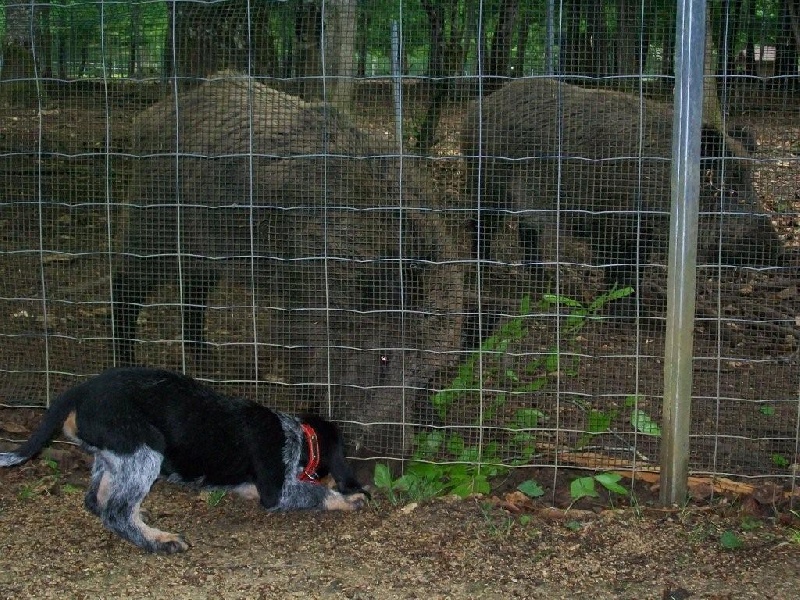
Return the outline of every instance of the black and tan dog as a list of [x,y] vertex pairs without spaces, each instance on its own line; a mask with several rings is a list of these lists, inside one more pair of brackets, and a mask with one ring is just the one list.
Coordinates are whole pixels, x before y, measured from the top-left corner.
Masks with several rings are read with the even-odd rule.
[[[86,508],[101,518],[105,526],[130,542],[150,552],[183,552],[189,547],[181,536],[152,528],[143,522],[139,507],[156,479],[162,475],[171,481],[211,488],[223,488],[258,501],[269,510],[315,509],[322,510],[355,510],[365,505],[366,495],[345,460],[342,440],[336,427],[324,419],[308,416],[298,418],[273,411],[247,400],[222,396],[189,377],[163,370],[144,368],[113,368],[63,393],[54,402],[36,431],[16,452],[0,453],[0,466],[16,466],[35,456],[63,425],[63,433],[94,455],[91,483],[85,497]],[[336,489],[330,489],[316,480],[329,475],[336,481]]]

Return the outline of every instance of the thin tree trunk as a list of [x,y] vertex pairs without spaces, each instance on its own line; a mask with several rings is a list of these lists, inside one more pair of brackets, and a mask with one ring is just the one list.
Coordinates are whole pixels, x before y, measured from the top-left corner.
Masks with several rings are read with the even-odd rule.
[[509,75],[510,59],[513,37],[514,26],[519,10],[519,0],[502,0],[497,23],[489,52],[486,73],[489,77],[486,82],[487,92],[500,86],[505,82],[505,78]]
[[324,40],[325,72],[327,84],[327,98],[329,102],[340,110],[347,112],[351,109],[356,71],[356,58],[355,54],[356,44],[356,0],[328,0],[325,4],[325,31]]
[[18,80],[14,82],[7,82],[0,86],[0,101],[17,106],[36,106],[38,102],[36,83],[34,79],[36,73],[33,50],[33,38],[31,32],[31,6],[27,4],[19,4],[9,0],[5,8],[5,34],[2,51],[3,62],[2,79],[7,80]]

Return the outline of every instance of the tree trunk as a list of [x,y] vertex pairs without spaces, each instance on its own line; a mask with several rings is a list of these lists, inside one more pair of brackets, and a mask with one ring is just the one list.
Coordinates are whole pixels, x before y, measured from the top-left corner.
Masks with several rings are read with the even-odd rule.
[[130,4],[130,38],[129,53],[128,76],[134,78],[141,76],[139,60],[139,55],[141,16],[141,5],[135,1]]
[[367,33],[370,26],[370,15],[368,10],[361,8],[358,15],[359,25],[357,35],[357,48],[358,62],[356,71],[358,79],[366,77],[366,72],[368,49],[368,37]]
[[293,61],[292,76],[301,77],[303,89],[302,95],[307,99],[318,99],[322,97],[321,86],[316,78],[322,73],[320,46],[321,30],[321,12],[319,6],[315,3],[298,2],[295,18],[294,54]]
[[637,49],[639,45],[640,32],[637,26],[637,11],[640,4],[634,0],[619,0],[617,16],[616,71],[618,75],[637,75],[639,71],[637,57]]
[[521,9],[521,13],[518,19],[517,46],[517,51],[515,59],[513,76],[518,77],[524,76],[527,43],[528,43],[530,29],[533,21],[533,16],[531,7],[524,5]]
[[435,142],[435,134],[438,124],[442,105],[446,99],[447,91],[447,82],[443,80],[444,72],[445,39],[444,32],[444,12],[442,8],[442,3],[435,0],[420,0],[427,16],[429,27],[429,45],[428,76],[432,82],[432,88],[430,94],[430,101],[426,115],[420,126],[417,142],[417,150],[424,154],[429,152]]
[[37,51],[39,70],[39,74],[43,79],[51,78],[53,73],[52,67],[53,61],[53,40],[50,23],[50,4],[45,4],[41,5],[36,5],[34,11],[36,39],[34,41]]
[[589,29],[588,34],[592,42],[592,74],[596,76],[604,76],[612,73],[611,60],[608,51],[608,42],[609,36],[604,14],[602,1],[597,0],[589,3],[587,20]]
[[18,80],[13,82],[7,81],[0,85],[0,103],[6,103],[15,106],[34,107],[38,105],[37,90],[34,78],[36,73],[33,50],[32,21],[31,5],[18,3],[9,0],[5,8],[5,37],[3,41],[2,58],[3,56],[2,80]]
[[720,132],[725,132],[722,109],[717,91],[716,78],[716,53],[714,45],[713,32],[711,18],[711,9],[709,4],[706,9],[706,29],[704,63],[703,96],[703,122],[713,126]]
[[[274,54],[269,37],[268,11],[258,7],[252,8],[249,15],[252,30],[248,31],[248,14],[246,0],[239,0],[223,3],[206,0],[191,2],[177,2],[173,0],[170,7],[170,16],[174,19],[175,39],[171,40],[171,32],[167,31],[167,41],[174,43],[175,63],[173,72],[167,72],[181,78],[196,78],[205,77],[223,69],[232,69],[256,75],[260,65],[270,65]],[[164,51],[171,54],[174,47],[170,45]],[[165,58],[165,63],[169,64],[173,60]]]
[[795,89],[797,85],[798,65],[798,50],[800,50],[800,24],[798,20],[800,16],[800,2],[796,0],[783,0],[779,29],[776,39],[776,52],[775,75],[781,78],[777,80],[779,86],[784,89]]
[[351,111],[356,70],[355,42],[357,21],[356,0],[328,0],[325,4],[325,33],[323,43],[325,62],[325,78],[328,102],[340,110],[346,112]]
[[485,84],[486,91],[489,92],[503,85],[509,73],[511,51],[513,40],[514,25],[519,11],[519,0],[502,0],[498,18],[491,44],[485,73],[488,77]]

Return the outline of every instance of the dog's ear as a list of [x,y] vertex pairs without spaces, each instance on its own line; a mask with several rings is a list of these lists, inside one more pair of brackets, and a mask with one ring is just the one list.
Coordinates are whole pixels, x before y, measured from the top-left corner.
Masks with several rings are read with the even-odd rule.
[[340,438],[331,458],[331,467],[330,472],[336,482],[338,491],[343,494],[366,493],[366,491],[356,478],[349,464],[344,457],[343,445]]
[[344,455],[344,440],[337,426],[321,417],[306,415],[302,420],[314,428],[320,438],[322,456],[322,464],[335,481],[337,490],[342,494],[367,493],[358,481]]

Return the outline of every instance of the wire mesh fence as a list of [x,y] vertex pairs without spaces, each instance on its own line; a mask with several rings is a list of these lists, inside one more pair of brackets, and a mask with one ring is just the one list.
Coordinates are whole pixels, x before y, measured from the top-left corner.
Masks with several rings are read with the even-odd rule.
[[[321,412],[344,424],[354,456],[543,467],[657,469],[662,415],[673,114],[675,15],[672,4],[588,3],[453,1],[396,2],[226,0],[217,2],[5,3],[0,29],[5,40],[0,68],[0,264],[0,396],[5,407],[44,406],[65,387],[115,364],[141,363],[179,369],[282,410]],[[792,478],[800,449],[800,372],[798,368],[800,201],[800,81],[792,2],[710,3],[706,63],[702,147],[690,467],[694,473]]]

